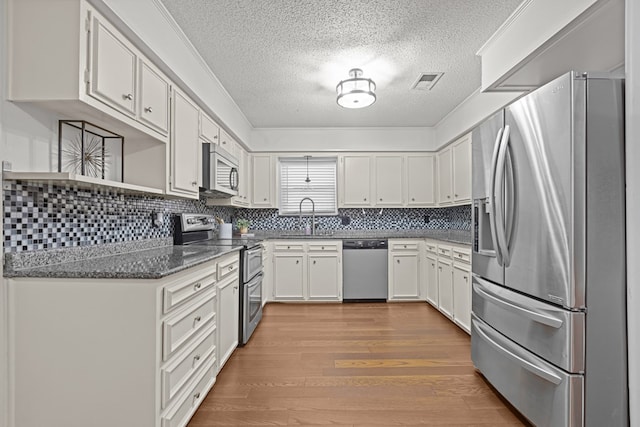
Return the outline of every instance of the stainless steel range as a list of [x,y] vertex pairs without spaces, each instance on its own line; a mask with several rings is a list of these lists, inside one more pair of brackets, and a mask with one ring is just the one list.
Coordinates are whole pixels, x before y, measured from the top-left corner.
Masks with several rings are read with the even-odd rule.
[[179,245],[233,246],[242,246],[240,253],[240,294],[239,333],[238,342],[240,346],[247,343],[262,317],[262,285],[263,273],[261,240],[255,239],[217,239],[215,232],[215,219],[214,215],[184,213],[176,216],[175,225],[174,244]]

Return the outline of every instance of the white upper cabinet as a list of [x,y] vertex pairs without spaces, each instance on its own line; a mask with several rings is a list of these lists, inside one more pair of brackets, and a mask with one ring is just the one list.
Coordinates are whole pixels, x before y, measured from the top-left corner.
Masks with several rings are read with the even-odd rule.
[[471,199],[471,134],[468,134],[452,144],[453,162],[453,200],[458,203],[472,200]]
[[194,166],[198,165],[200,144],[198,128],[199,118],[199,108],[193,101],[180,91],[174,88],[173,93],[172,123],[171,130],[171,160],[169,193],[197,199],[199,195],[198,178],[200,169]]
[[452,156],[451,147],[449,146],[442,150],[437,155],[438,181],[438,205],[447,205],[453,202],[452,192],[453,188],[452,177]]
[[169,110],[170,84],[168,80],[150,63],[140,59],[139,64],[140,75],[139,84],[138,116],[141,122],[163,134],[167,134],[169,130]]
[[470,202],[471,196],[471,132],[441,150],[437,154],[438,184],[438,204],[444,206],[452,204],[464,204]]
[[201,110],[200,117],[200,136],[205,142],[213,144],[219,144],[220,128],[216,122],[203,112]]
[[407,205],[412,207],[433,206],[436,204],[435,190],[435,156],[431,154],[417,155],[406,155],[406,182],[407,194],[406,199]]
[[372,157],[367,155],[347,155],[342,158],[342,201],[341,205],[347,207],[368,207],[372,205],[371,199],[372,165]]
[[404,156],[400,155],[375,155],[375,186],[376,196],[374,204],[381,206],[387,205],[396,206],[402,205],[403,201],[403,170]]
[[136,74],[137,58],[134,47],[118,34],[114,27],[97,15],[93,15],[91,29],[92,46],[91,53],[91,71],[92,77],[90,87],[90,94],[103,102],[128,114],[135,115],[136,94]]
[[274,207],[273,186],[275,174],[272,157],[271,155],[261,155],[257,154],[252,156],[251,181],[252,192],[251,205],[255,207],[263,207],[267,208]]

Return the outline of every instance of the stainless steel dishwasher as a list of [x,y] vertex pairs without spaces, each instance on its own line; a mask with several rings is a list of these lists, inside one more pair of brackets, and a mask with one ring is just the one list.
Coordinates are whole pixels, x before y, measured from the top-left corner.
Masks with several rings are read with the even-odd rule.
[[370,302],[375,301],[386,302],[388,294],[388,240],[374,239],[359,239],[357,240],[343,240],[343,302]]

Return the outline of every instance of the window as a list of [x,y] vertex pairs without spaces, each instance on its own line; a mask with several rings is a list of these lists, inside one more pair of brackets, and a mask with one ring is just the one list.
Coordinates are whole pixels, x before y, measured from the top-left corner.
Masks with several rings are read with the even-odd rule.
[[[336,189],[337,157],[309,157],[283,158],[279,158],[279,187],[280,191],[279,210],[279,215],[290,215],[299,213],[300,203],[303,198],[308,197],[312,199],[315,205],[315,215],[337,215],[337,193]],[[311,214],[312,206],[311,202],[305,201],[302,208],[304,214]],[[310,182],[305,182],[308,176]]]

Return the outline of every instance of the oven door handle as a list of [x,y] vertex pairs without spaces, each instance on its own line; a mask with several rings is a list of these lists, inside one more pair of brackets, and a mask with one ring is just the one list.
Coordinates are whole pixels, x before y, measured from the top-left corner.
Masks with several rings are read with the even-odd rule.
[[246,288],[249,289],[253,288],[257,286],[261,285],[263,276],[263,274],[264,273],[260,272],[249,282],[246,284]]

